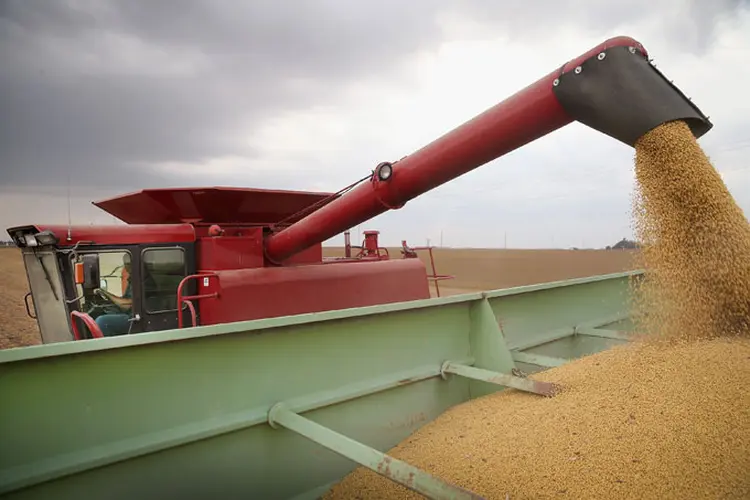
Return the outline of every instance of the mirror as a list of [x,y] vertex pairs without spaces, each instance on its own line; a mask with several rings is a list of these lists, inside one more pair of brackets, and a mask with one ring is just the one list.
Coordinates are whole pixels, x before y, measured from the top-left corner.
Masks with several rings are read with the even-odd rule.
[[99,288],[103,290],[107,290],[108,286],[108,284],[106,280],[105,279],[101,279]]
[[96,254],[87,254],[82,256],[84,280],[83,281],[83,288],[86,290],[91,290],[100,287],[101,282],[99,264],[99,256]]

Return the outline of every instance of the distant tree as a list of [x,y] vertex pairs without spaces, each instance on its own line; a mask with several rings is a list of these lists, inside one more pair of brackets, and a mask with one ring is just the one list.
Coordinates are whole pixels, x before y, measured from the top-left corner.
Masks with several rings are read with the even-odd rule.
[[640,246],[637,242],[624,238],[610,248],[616,250],[632,249],[636,249],[640,247]]

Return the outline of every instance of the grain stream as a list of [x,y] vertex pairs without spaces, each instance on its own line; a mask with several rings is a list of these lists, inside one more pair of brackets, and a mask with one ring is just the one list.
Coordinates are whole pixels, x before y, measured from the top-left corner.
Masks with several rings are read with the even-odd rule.
[[[653,129],[637,142],[635,159],[637,184],[633,215],[636,234],[644,246],[638,257],[649,278],[633,282],[633,316],[639,331],[649,333],[628,344],[531,376],[562,385],[565,391],[549,399],[510,390],[473,400],[450,409],[391,450],[390,454],[489,499],[556,498],[750,498],[750,235],[750,225],[684,122],[672,122]],[[325,499],[377,499],[422,498],[361,466],[329,491]]]
[[662,339],[749,335],[750,331],[750,224],[684,122],[671,122],[661,126],[644,135],[636,144],[635,165],[637,188],[634,199],[634,230],[643,247],[637,258],[641,268],[648,270],[646,279],[639,283],[633,283],[634,319],[640,331],[659,334]]

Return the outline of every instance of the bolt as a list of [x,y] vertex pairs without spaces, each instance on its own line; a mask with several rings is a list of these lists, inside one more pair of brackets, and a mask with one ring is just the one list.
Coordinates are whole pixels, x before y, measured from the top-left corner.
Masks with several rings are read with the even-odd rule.
[[603,60],[606,56],[607,55],[603,52],[601,53],[599,53],[597,57],[599,61]]
[[556,78],[553,82],[553,86],[558,86],[559,84],[559,79]]
[[582,69],[582,67],[581,66],[577,66],[574,71],[577,74],[581,73]]

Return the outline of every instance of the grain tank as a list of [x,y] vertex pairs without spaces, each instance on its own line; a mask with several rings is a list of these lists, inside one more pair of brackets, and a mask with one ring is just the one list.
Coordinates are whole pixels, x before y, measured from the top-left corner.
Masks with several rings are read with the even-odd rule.
[[367,233],[361,252],[355,257],[325,261],[321,243],[390,209],[400,209],[410,200],[577,120],[630,146],[647,131],[664,122],[677,119],[686,121],[697,138],[712,128],[708,118],[649,62],[647,50],[631,37],[615,37],[595,47],[421,149],[396,162],[381,162],[361,180],[336,193],[313,193],[248,189],[209,188],[146,190],[98,202],[97,206],[128,223],[121,227],[72,227],[37,225],[13,228],[7,231],[23,251],[31,291],[26,306],[31,315],[30,297],[45,343],[275,317],[429,298],[428,279],[438,279],[404,242],[403,259],[392,259],[378,247],[376,231]]

